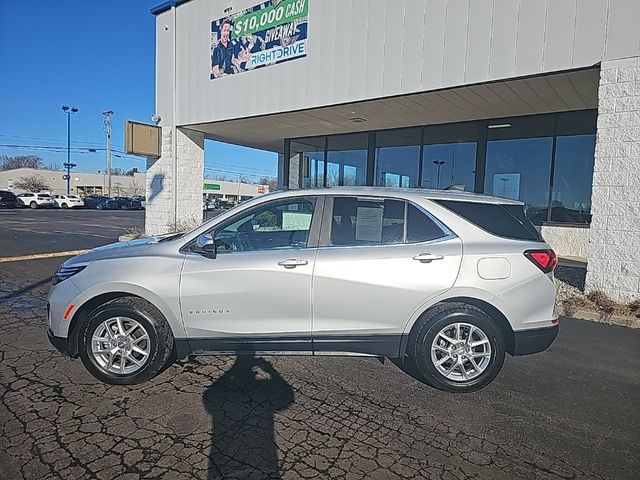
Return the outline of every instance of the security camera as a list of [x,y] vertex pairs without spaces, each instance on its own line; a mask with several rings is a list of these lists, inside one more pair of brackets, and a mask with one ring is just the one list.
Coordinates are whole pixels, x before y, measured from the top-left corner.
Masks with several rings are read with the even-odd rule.
[[158,125],[161,121],[161,116],[155,113],[151,115],[151,121],[156,125]]

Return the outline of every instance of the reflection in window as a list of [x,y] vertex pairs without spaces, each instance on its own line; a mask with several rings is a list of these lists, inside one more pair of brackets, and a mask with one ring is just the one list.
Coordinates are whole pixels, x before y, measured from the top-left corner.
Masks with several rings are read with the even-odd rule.
[[425,127],[424,133],[422,187],[433,189],[441,189],[453,187],[467,191],[474,191],[474,186],[478,125],[475,121],[459,124],[441,125]]
[[590,223],[591,196],[595,143],[595,134],[563,136],[557,138],[553,185],[552,192],[551,215],[550,221],[555,222]]
[[423,173],[422,185],[424,188],[439,189],[455,186],[459,189],[474,192],[474,187],[476,152],[476,142],[465,142],[463,143],[433,144],[424,146]]
[[485,185],[485,193],[495,196],[509,198],[522,201],[527,205],[527,215],[533,222],[538,224],[544,220],[547,211],[552,148],[552,138],[547,136],[542,138],[526,138],[503,140],[494,140],[487,142]]
[[289,168],[290,170],[289,175],[290,181],[295,178],[295,184],[292,188],[312,188],[324,186],[324,137],[319,137],[315,138],[300,139],[291,143],[291,154]]
[[363,134],[354,134],[331,136],[328,140],[327,165],[327,173],[326,186],[351,185],[366,185],[366,170],[368,146],[368,134]]
[[380,186],[411,188],[418,186],[420,151],[421,129],[405,129],[380,132],[376,134],[375,177],[375,185]]

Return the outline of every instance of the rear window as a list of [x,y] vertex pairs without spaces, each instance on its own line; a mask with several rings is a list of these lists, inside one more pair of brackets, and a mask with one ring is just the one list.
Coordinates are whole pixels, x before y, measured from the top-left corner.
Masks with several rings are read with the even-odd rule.
[[525,216],[523,205],[508,205],[446,200],[433,200],[477,226],[494,235],[513,239],[531,241],[541,241],[540,235],[533,225]]

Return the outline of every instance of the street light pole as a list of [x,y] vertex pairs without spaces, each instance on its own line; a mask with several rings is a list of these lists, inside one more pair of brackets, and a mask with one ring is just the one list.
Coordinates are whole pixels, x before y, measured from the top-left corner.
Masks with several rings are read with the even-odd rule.
[[63,164],[67,171],[66,175],[64,177],[67,186],[66,191],[67,195],[71,194],[70,193],[70,175],[71,169],[78,165],[71,163],[70,158],[70,118],[71,114],[78,113],[79,109],[75,107],[71,107],[71,108],[67,105],[63,105],[62,108],[63,112],[67,115],[67,162]]
[[433,162],[437,167],[437,176],[436,189],[439,189],[440,171],[442,165],[445,164],[445,161],[441,160],[434,160]]

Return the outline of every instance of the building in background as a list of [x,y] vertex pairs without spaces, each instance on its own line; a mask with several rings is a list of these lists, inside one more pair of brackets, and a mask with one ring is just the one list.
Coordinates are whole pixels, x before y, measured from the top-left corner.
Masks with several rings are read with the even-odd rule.
[[165,186],[147,207],[147,230],[154,233],[173,218],[197,217],[195,180],[202,176],[205,138],[278,152],[280,187],[295,189],[357,185],[441,188],[451,187],[523,200],[529,217],[561,255],[588,258],[587,289],[601,289],[620,301],[640,297],[640,64],[639,0],[556,1],[552,0],[266,0],[169,0],[151,11],[156,15],[156,112],[162,119],[162,157],[148,164],[147,190]]
[[259,185],[247,183],[205,179],[203,183],[203,193],[204,197],[211,200],[214,199],[226,201],[233,203],[238,203],[269,192],[269,187],[265,185]]
[[[66,194],[66,181],[63,177],[67,172],[27,168],[21,168],[12,170],[0,171],[0,190],[8,190],[18,194],[28,190],[17,186],[22,179],[36,177],[42,180],[44,187],[40,190],[55,194]],[[237,182],[201,179],[203,198],[218,199],[236,203],[269,192],[269,186]],[[100,173],[71,172],[71,193],[83,197],[89,195],[107,195],[108,183],[107,175]],[[112,196],[132,196],[145,195],[145,173],[134,173],[134,176],[122,175],[111,175],[112,186],[111,191]],[[196,185],[200,182],[196,181]]]
[[[40,169],[24,168],[0,171],[0,189],[6,189],[18,194],[27,190],[16,186],[22,178],[40,177],[45,187],[41,190],[56,194],[66,194],[67,184],[64,176],[67,172]],[[70,193],[80,196],[108,194],[108,176],[104,173],[71,172]],[[125,175],[111,175],[111,196],[118,196],[145,195],[145,173],[134,173],[133,176]]]

